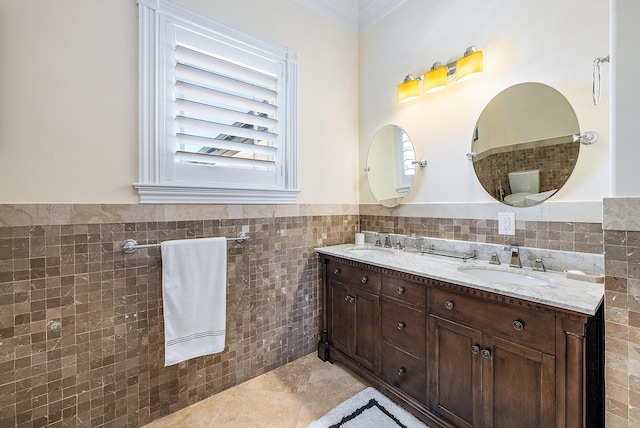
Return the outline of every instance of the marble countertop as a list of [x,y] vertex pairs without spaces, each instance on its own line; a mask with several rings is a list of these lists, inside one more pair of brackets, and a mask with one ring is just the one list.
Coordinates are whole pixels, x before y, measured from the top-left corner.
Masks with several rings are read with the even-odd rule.
[[[434,255],[413,253],[375,247],[369,244],[358,246],[349,244],[316,248],[315,252],[422,276],[455,284],[535,302],[588,315],[594,315],[602,302],[604,295],[604,284],[577,280],[566,278],[564,272],[549,271],[539,272],[526,267],[520,269],[511,267],[507,264],[491,265],[487,261],[471,259],[466,261],[448,257]],[[551,284],[535,285],[517,285],[482,279],[457,270],[461,267],[478,267],[525,274],[529,276],[546,279]]]

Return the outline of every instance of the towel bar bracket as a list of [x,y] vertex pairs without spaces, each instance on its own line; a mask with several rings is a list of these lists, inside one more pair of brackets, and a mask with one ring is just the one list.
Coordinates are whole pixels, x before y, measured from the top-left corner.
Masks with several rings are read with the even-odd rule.
[[[138,244],[136,240],[132,239],[125,239],[121,244],[121,250],[125,253],[129,254],[135,252],[135,250],[145,248],[159,247],[161,245],[160,243],[148,244]],[[244,232],[238,232],[234,238],[227,238],[227,241],[235,241],[241,244],[250,239],[250,237]]]

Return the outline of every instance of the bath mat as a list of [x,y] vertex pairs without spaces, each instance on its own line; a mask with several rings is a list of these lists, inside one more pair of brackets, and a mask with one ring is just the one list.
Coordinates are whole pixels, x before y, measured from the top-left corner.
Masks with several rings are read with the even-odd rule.
[[369,428],[373,427],[380,428],[429,428],[424,423],[383,395],[373,387],[369,387],[335,407],[321,418],[311,423],[308,428]]

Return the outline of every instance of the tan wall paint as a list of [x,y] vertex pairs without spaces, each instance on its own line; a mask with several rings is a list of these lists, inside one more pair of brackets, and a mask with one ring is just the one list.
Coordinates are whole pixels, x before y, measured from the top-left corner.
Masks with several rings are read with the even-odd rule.
[[[0,4],[0,51],[4,59],[0,66],[0,203],[137,203],[138,197],[132,184],[138,180],[137,57],[137,2],[133,0],[97,0],[75,1],[3,0]],[[227,0],[216,1],[184,0],[182,4],[272,43],[291,47],[298,55],[298,148],[300,203],[357,203],[357,36],[290,0],[249,1]]]

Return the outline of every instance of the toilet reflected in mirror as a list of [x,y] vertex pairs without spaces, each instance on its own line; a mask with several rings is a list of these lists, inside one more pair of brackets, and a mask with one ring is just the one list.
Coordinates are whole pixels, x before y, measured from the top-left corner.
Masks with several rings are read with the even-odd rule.
[[536,170],[532,170],[515,172],[509,172],[508,175],[509,186],[512,193],[504,197],[504,202],[513,206],[526,206],[526,197],[539,193],[540,188],[539,171],[537,168]]

